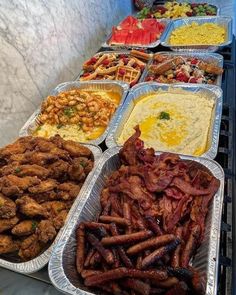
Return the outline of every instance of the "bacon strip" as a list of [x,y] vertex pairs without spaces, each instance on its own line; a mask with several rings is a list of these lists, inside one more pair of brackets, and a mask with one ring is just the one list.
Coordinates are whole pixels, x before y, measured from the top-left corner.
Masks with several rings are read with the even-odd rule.
[[102,284],[108,281],[115,280],[127,277],[136,278],[146,279],[159,280],[164,280],[168,278],[167,272],[166,271],[158,270],[149,270],[143,271],[135,269],[128,269],[123,267],[121,268],[120,268],[109,270],[103,273],[89,277],[85,279],[85,285],[88,286],[94,286]]
[[85,224],[81,223],[78,228],[76,233],[77,241],[76,259],[76,266],[78,273],[81,273],[83,269],[84,265],[85,255],[85,238],[84,225]]
[[152,247],[159,247],[168,244],[174,240],[175,240],[176,237],[172,234],[168,234],[157,237],[155,237],[139,243],[129,248],[128,247],[127,254],[132,255],[136,254],[146,249],[148,249]]
[[104,248],[100,241],[92,234],[87,234],[87,238],[89,242],[90,242],[93,247],[95,247],[100,254],[105,260],[108,264],[113,264],[114,262],[114,258],[112,252],[109,250]]
[[[180,178],[175,177],[172,182],[171,185],[175,186],[186,194],[191,195],[199,196],[202,195],[206,195],[211,193],[211,187],[210,187],[207,189],[198,189],[192,186],[191,183],[189,183],[185,181]],[[216,180],[214,179],[214,177],[212,181]]]
[[166,254],[172,251],[180,244],[180,240],[179,239],[175,239],[174,241],[167,245],[159,248],[153,252],[148,256],[143,259],[142,264],[142,269],[144,269],[151,265],[161,258]]
[[129,234],[121,235],[110,237],[106,237],[102,238],[101,243],[106,246],[113,245],[118,245],[125,244],[142,240],[146,239],[152,236],[154,234],[150,231],[146,230],[142,231],[141,231]]

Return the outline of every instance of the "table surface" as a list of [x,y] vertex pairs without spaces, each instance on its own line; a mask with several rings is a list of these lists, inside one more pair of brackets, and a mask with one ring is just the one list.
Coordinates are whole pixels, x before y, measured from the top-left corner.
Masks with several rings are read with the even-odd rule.
[[[0,295],[26,295],[30,294],[39,295],[43,294],[46,295],[57,295],[62,294],[58,291],[51,285],[48,282],[47,268],[45,268],[36,274],[32,274],[31,277],[23,275],[1,268],[0,269]],[[227,0],[229,1],[221,0],[213,1],[215,0],[206,2],[210,3],[215,4],[219,6],[221,10],[221,15],[227,15],[233,17],[234,23],[233,28],[234,36],[236,31],[236,0]],[[196,0],[193,2],[204,2],[200,1]],[[34,278],[37,277],[37,279]]]

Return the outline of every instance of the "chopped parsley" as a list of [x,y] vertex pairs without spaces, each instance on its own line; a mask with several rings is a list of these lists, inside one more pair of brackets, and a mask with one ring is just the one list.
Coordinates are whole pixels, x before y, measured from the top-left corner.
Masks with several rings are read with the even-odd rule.
[[81,161],[80,164],[83,168],[86,167],[86,163],[83,161]]
[[33,221],[32,224],[32,230],[36,230],[37,226],[37,222]]
[[160,113],[159,118],[161,120],[170,120],[170,116],[169,113],[163,111],[163,112]]
[[74,107],[66,107],[63,112],[65,116],[69,117],[70,118],[73,116],[76,110]]
[[63,124],[58,124],[57,127],[57,129],[59,129],[63,127]]
[[15,173],[17,173],[21,172],[21,170],[18,166],[15,170]]
[[149,15],[151,11],[150,8],[146,7],[144,7],[139,13],[138,11],[137,17],[140,19],[144,19],[148,17],[148,13]]

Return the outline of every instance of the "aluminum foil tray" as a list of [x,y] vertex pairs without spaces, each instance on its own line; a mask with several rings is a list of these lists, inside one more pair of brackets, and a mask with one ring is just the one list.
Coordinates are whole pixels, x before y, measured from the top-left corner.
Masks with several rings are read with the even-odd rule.
[[117,50],[121,49],[140,48],[154,48],[158,46],[163,40],[163,38],[166,32],[168,31],[170,20],[166,19],[159,19],[157,20],[165,24],[165,28],[160,38],[154,42],[147,45],[137,44],[123,44],[111,45],[110,46],[109,41],[112,35],[112,33],[109,35],[105,43],[102,44],[103,49],[104,48],[108,48],[112,49],[114,48]]
[[[120,167],[120,163],[118,155],[120,147],[115,147],[106,151],[101,158],[94,173],[91,181],[87,187],[86,191],[77,207],[75,214],[67,224],[66,228],[60,240],[54,250],[49,263],[49,276],[53,284],[57,289],[66,294],[87,295],[94,295],[81,282],[75,268],[76,240],[75,232],[80,222],[94,220],[100,212],[100,193],[105,183],[106,177],[110,175],[115,170]],[[208,169],[214,176],[220,180],[220,188],[214,197],[209,209],[206,221],[205,236],[202,243],[193,260],[193,266],[199,270],[204,272],[207,276],[206,295],[217,295],[217,272],[218,268],[221,218],[223,200],[224,178],[224,172],[220,165],[214,161],[200,157],[194,158],[190,156],[181,156],[182,159],[190,160],[199,163]]]
[[[164,51],[162,52],[158,52],[158,54],[169,56],[176,56],[191,57],[195,57],[204,61],[213,63],[218,66],[222,68],[223,68],[223,65],[224,59],[222,55],[215,53],[210,53],[190,52],[170,52]],[[144,82],[149,73],[148,67],[146,67],[146,68],[141,78],[140,77],[140,82]],[[222,80],[222,74],[217,76],[216,82],[217,83],[213,85],[221,86]],[[153,64],[154,60],[152,60],[149,65],[149,66]],[[186,83],[189,84],[196,84],[194,83]],[[173,83],[176,84],[178,83]]]
[[[75,89],[93,90],[110,91],[112,90],[118,92],[121,96],[120,104],[118,106],[110,121],[108,126],[102,135],[97,139],[86,142],[92,144],[97,145],[103,142],[107,135],[110,129],[114,122],[119,110],[124,102],[128,92],[129,86],[128,84],[120,81],[101,81],[93,80],[95,81],[82,82],[78,81],[66,82],[58,85],[49,95],[58,95],[60,92]],[[40,112],[40,108],[38,108],[27,121],[20,131],[18,136],[23,136],[32,135],[33,131],[36,129],[39,124],[38,119]]]
[[[172,50],[177,51],[193,51],[214,52],[218,50],[218,49],[231,43],[233,35],[232,34],[232,18],[230,17],[222,17],[224,16],[219,17],[215,16],[217,17],[195,17],[178,19],[171,21],[167,29],[164,33],[163,35],[161,44],[166,47],[168,47]],[[169,39],[172,33],[175,29],[184,25],[188,25],[192,23],[193,22],[197,22],[198,24],[202,24],[207,22],[210,23],[214,23],[218,24],[222,26],[226,29],[226,40],[225,42],[218,45],[180,45],[176,46],[169,43]]]
[[163,84],[155,82],[143,82],[133,87],[128,96],[126,102],[120,110],[118,115],[114,124],[110,130],[111,130],[106,139],[106,145],[109,147],[118,146],[117,139],[122,131],[124,126],[132,111],[133,110],[135,101],[141,96],[149,93],[157,91],[159,89],[167,91],[173,89],[179,89],[179,91],[185,90],[194,93],[201,93],[210,97],[214,98],[215,102],[209,133],[207,145],[208,149],[205,153],[200,156],[204,157],[214,159],[217,153],[219,137],[220,127],[222,111],[222,91],[220,87],[216,86],[201,84]]
[[26,274],[32,273],[36,272],[41,269],[47,264],[52,253],[53,249],[59,240],[67,224],[71,218],[75,214],[78,203],[79,204],[80,200],[83,196],[86,189],[92,178],[93,172],[102,154],[102,152],[100,148],[94,145],[88,144],[82,144],[87,147],[92,151],[94,158],[94,169],[90,172],[85,181],[81,189],[70,210],[67,216],[64,227],[60,229],[55,239],[48,249],[41,254],[35,258],[29,261],[25,262],[19,262],[15,261],[14,257],[12,257],[8,260],[0,258],[0,266],[19,273]]
[[[109,53],[114,54],[128,54],[126,55],[130,54],[130,51],[128,50],[122,50],[118,51],[114,50],[114,51],[113,50],[109,51],[105,51],[99,52],[93,56],[97,58],[103,55],[104,54],[108,54],[106,53],[111,54]],[[146,64],[145,68],[142,73],[137,83],[138,83],[138,82],[143,80],[143,76],[148,65],[150,65],[152,59],[152,55],[150,53],[150,60],[146,62]],[[83,69],[78,76],[76,80],[80,80],[80,77],[83,75],[84,71]],[[105,81],[107,80],[103,80],[101,81]],[[94,80],[89,80],[92,81]],[[100,81],[102,80],[97,80]],[[113,80],[116,81],[118,80]]]

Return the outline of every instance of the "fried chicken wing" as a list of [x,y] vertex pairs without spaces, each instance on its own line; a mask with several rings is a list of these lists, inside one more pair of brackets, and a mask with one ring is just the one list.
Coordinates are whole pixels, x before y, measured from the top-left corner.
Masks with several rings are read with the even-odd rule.
[[37,256],[38,256],[42,249],[42,245],[40,245],[39,241],[38,236],[37,234],[33,234],[31,235],[25,239],[24,240],[21,244],[20,249],[18,255],[24,260],[29,260]]
[[49,175],[50,171],[47,169],[41,166],[34,164],[30,165],[21,165],[16,168],[14,172],[15,172],[15,174],[21,177],[30,176],[36,176],[41,179],[46,179]]
[[79,181],[83,181],[86,177],[86,176],[92,168],[88,159],[83,157],[81,157],[73,159],[72,163],[69,168],[68,171],[69,176],[71,180]]
[[29,140],[31,138],[30,136],[28,137],[20,138],[16,141],[15,142],[4,147],[0,149],[0,158],[7,158],[12,155],[21,154],[25,152],[26,151]]
[[54,136],[50,138],[51,142],[53,142],[57,147],[62,148],[63,148],[63,144],[64,140],[59,134],[58,134],[54,135]]
[[48,168],[50,171],[51,178],[52,177],[56,179],[62,178],[65,179],[68,171],[69,165],[70,164],[60,159],[59,160],[49,165]]
[[7,235],[0,234],[0,254],[4,254],[14,252],[18,250],[20,245],[19,241],[14,241],[11,236]]
[[58,197],[63,200],[70,200],[76,198],[80,190],[80,185],[78,185],[72,182],[64,182],[58,186],[58,189],[61,190],[58,194]]
[[11,231],[12,233],[13,234],[17,236],[25,236],[33,234],[35,232],[38,225],[37,221],[33,220],[24,220],[13,227]]
[[55,188],[58,186],[58,182],[53,179],[49,179],[45,180],[40,182],[42,183],[39,183],[39,184],[29,188],[29,192],[34,193],[41,193],[53,190]]
[[29,198],[30,197],[36,201],[36,202],[40,204],[45,202],[48,201],[52,200],[56,200],[60,199],[60,198],[57,193],[53,190],[52,191],[42,192],[44,193],[40,193],[34,194],[36,193],[29,194]]
[[15,171],[18,166],[18,163],[16,162],[12,162],[14,163],[11,163],[7,165],[7,164],[3,166],[0,170],[0,177],[4,176],[5,175],[14,174]]
[[41,205],[46,211],[48,215],[48,216],[52,217],[57,216],[60,212],[61,211],[67,209],[67,204],[65,202],[57,201],[50,201],[46,202],[41,204]]
[[39,204],[33,199],[27,196],[24,196],[19,199],[16,200],[16,203],[19,207],[19,211],[27,216],[31,217],[38,216],[47,216],[47,212],[43,206]]
[[91,152],[87,147],[83,146],[80,144],[76,142],[69,140],[64,140],[62,144],[63,148],[67,151],[68,151],[71,156],[74,157],[80,157],[82,156],[89,157],[91,156]]
[[47,220],[42,220],[38,225],[36,232],[38,235],[39,241],[40,241],[46,244],[48,242],[53,239],[56,235],[57,232],[56,231],[51,221]]
[[4,196],[4,195],[0,193],[0,218],[10,218],[15,216],[16,214],[16,207],[15,202],[10,199],[9,198]]
[[30,187],[36,185],[40,183],[40,181],[36,176],[32,177],[31,176],[27,176],[23,178],[13,175],[9,175],[2,177],[0,180],[0,184],[3,195],[4,194],[7,196],[12,196],[10,195],[16,194],[23,193],[23,191],[28,189]]
[[54,143],[48,139],[41,137],[34,137],[32,140],[34,141],[36,146],[36,150],[45,153],[50,153],[57,156],[62,159],[67,160],[71,157],[70,156],[68,152],[60,148]]
[[19,176],[19,177],[32,176],[36,176],[41,179],[44,179],[48,177],[50,172],[49,170],[41,166],[35,164],[31,165],[20,165],[16,162],[14,162],[10,164],[5,166],[1,169],[0,170],[0,175],[4,176],[5,175],[13,174]]
[[67,216],[68,212],[67,210],[63,210],[59,212],[57,216],[52,219],[53,226],[54,226],[56,230],[58,230],[63,227],[64,224]]
[[18,162],[20,164],[36,164],[42,166],[51,163],[55,161],[59,158],[57,155],[50,153],[44,153],[36,151],[29,151],[22,154],[19,154],[13,155],[10,157],[10,161],[14,162]]
[[11,218],[5,219],[0,219],[0,233],[1,233],[12,228],[13,227],[18,223],[19,219],[20,218],[17,218],[16,216]]

